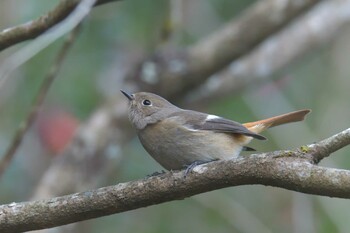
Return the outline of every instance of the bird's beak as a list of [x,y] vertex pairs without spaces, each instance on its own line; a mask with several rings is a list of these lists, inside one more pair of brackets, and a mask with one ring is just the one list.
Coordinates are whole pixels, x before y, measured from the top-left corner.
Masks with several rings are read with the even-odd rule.
[[130,101],[134,100],[134,97],[130,94],[122,90],[120,90]]

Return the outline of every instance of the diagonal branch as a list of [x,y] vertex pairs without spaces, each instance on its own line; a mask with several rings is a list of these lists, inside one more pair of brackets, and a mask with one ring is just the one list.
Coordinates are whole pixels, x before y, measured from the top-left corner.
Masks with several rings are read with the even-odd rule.
[[340,133],[327,139],[309,146],[313,148],[309,153],[303,150],[289,151],[279,151],[262,154],[258,154],[227,161],[218,161],[195,167],[192,173],[185,179],[183,175],[183,171],[166,173],[161,175],[102,188],[95,190],[44,200],[9,204],[0,206],[0,232],[16,232],[47,228],[122,212],[169,201],[183,199],[197,194],[227,187],[251,184],[259,184],[278,187],[305,193],[334,197],[346,198],[350,199],[350,171],[345,170],[321,167],[313,164],[308,158],[316,155],[325,151],[333,152],[350,143],[350,128]]
[[[4,30],[0,32],[0,51],[5,49],[18,43],[31,39],[33,39],[40,35],[60,22],[68,16],[74,9],[80,1],[78,0],[64,0],[59,2],[59,3],[55,8],[44,15],[35,20],[10,28]],[[98,0],[96,4],[97,5],[103,4],[109,2],[116,1],[120,0]]]
[[313,144],[308,147],[309,148],[315,151],[315,153],[312,153],[313,160],[315,163],[319,163],[320,161],[326,157],[327,157],[332,153],[348,145],[350,141],[350,128],[347,129],[339,133],[321,141],[317,143]]
[[279,1],[281,0],[265,0],[258,1],[250,7],[237,18],[229,22],[223,27],[197,43],[191,46],[182,53],[173,54],[173,57],[169,56],[168,51],[161,51],[155,55],[154,59],[145,62],[145,67],[152,65],[154,72],[153,77],[149,77],[149,72],[141,72],[139,81],[142,89],[152,90],[157,86],[160,91],[159,95],[165,96],[169,99],[173,99],[179,96],[179,94],[189,90],[202,83],[210,76],[224,68],[234,60],[246,54],[259,44],[270,36],[278,31],[299,16],[321,1],[322,0],[302,0],[297,2],[293,0]]
[[59,24],[55,27],[39,36],[38,38],[14,53],[7,57],[4,61],[0,66],[0,88],[4,84],[9,77],[9,74],[21,65],[26,62],[57,39],[70,31],[80,23],[90,12],[92,8],[98,0],[82,0],[72,12]]
[[65,41],[55,60],[51,69],[43,81],[39,89],[38,94],[33,102],[32,106],[29,113],[24,121],[20,125],[15,133],[10,145],[7,149],[4,156],[0,161],[0,178],[5,171],[14,156],[17,149],[22,142],[24,136],[27,131],[31,126],[35,120],[39,112],[47,94],[53,82],[57,76],[68,52],[73,44],[80,29],[80,25],[78,25],[71,33],[69,37]]
[[269,38],[262,43],[250,53],[236,60],[229,65],[227,69],[215,74],[195,91],[191,91],[191,105],[196,106],[202,103],[206,103],[220,97],[233,93],[238,94],[248,86],[269,80],[271,76],[312,51],[326,44],[338,36],[342,28],[350,23],[350,1],[323,1],[308,12],[304,16],[300,17],[289,26]]

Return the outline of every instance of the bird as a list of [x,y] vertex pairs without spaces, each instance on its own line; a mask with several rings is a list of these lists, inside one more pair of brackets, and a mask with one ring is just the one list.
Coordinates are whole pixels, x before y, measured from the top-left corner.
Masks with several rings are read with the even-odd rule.
[[240,124],[241,123],[218,116],[191,110],[182,109],[174,105],[164,98],[155,94],[147,92],[139,92],[130,94],[122,90],[121,91],[128,100],[128,116],[130,121],[136,130],[139,140],[147,152],[163,167],[168,170],[192,169],[196,165],[217,160],[226,160],[238,157],[242,150],[255,150],[247,146],[252,139],[265,140],[267,139],[259,133],[271,127],[304,120],[305,116],[312,110],[304,109],[292,112],[257,121]]

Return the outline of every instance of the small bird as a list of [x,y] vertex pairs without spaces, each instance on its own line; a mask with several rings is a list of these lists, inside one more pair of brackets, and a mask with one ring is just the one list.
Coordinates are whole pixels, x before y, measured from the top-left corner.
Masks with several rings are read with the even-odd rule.
[[185,168],[192,168],[198,164],[204,163],[216,160],[225,160],[238,157],[241,151],[245,149],[250,150],[255,150],[246,146],[253,138],[261,140],[267,139],[259,133],[269,128],[280,125],[293,122],[301,121],[311,111],[307,109],[296,111],[262,120],[243,124],[214,115],[199,112],[195,111],[182,109],[172,104],[165,99],[153,93],[141,92],[130,94],[122,90],[120,91],[129,99],[129,119],[137,131],[138,136],[143,146],[150,155],[161,165],[168,170],[179,170]]

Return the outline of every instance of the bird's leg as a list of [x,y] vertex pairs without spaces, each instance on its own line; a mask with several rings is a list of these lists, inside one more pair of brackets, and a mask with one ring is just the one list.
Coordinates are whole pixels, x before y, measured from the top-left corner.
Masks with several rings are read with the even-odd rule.
[[195,167],[199,165],[208,163],[214,161],[218,160],[216,158],[215,160],[205,161],[195,161],[189,165],[186,166],[186,169],[184,173],[184,178],[188,177],[187,176],[194,168]]

